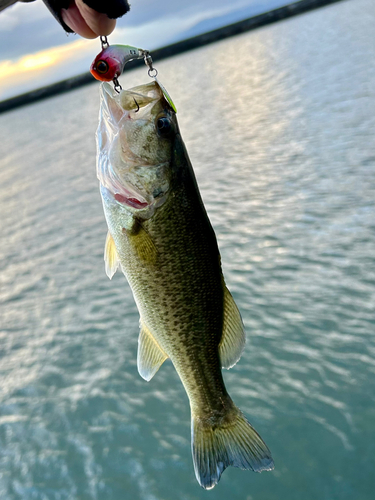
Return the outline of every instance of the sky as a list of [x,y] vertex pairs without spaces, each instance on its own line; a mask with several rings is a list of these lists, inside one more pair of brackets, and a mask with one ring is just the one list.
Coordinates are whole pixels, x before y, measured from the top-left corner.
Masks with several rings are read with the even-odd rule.
[[[11,7],[0,12],[0,101],[5,99],[88,71],[91,63],[101,48],[99,40],[86,40],[74,34],[67,35],[50,13],[41,0],[30,3],[18,3]],[[116,30],[108,37],[110,45],[115,43],[131,45],[150,50],[244,19],[291,2],[286,0],[209,0],[136,0],[132,0],[130,12],[117,21]]]

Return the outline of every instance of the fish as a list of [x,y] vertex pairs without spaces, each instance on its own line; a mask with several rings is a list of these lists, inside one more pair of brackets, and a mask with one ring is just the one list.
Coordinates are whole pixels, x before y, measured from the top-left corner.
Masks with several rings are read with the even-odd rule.
[[97,80],[109,82],[120,76],[123,71],[126,64],[131,60],[144,58],[145,52],[143,49],[127,45],[120,45],[110,45],[104,48],[95,58],[90,68],[90,72]]
[[229,466],[261,472],[275,468],[269,448],[228,394],[222,375],[222,368],[229,369],[237,363],[245,346],[245,331],[239,310],[224,280],[217,240],[205,209],[191,163],[179,129],[176,114],[157,81],[152,82],[116,93],[108,83],[101,84],[100,118],[97,133],[97,173],[105,216],[108,227],[104,256],[107,276],[111,279],[117,269],[121,269],[129,282],[140,314],[140,330],[138,342],[137,363],[139,374],[149,382],[168,358],[172,361],[188,396],[191,410],[191,447],[195,473],[198,482],[205,489],[211,489],[217,484],[223,471]]

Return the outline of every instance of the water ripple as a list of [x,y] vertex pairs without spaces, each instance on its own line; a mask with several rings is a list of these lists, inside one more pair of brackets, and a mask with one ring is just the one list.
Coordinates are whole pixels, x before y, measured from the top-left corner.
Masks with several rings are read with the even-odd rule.
[[[375,231],[374,66],[367,63],[373,59],[374,21],[371,0],[340,3],[158,63],[158,70],[178,106],[180,124],[220,246],[226,281],[242,313],[249,339],[240,363],[224,375],[230,393],[271,447],[277,467],[273,474],[254,475],[230,468],[215,491],[215,498],[339,500],[373,499],[375,371],[374,313],[375,297]],[[190,454],[190,417],[187,396],[169,360],[148,384],[138,376],[136,364],[138,315],[128,284],[119,273],[109,282],[104,273],[103,250],[106,230],[95,174],[95,134],[98,101],[96,84],[9,113],[0,119],[0,205],[1,209],[0,276],[0,498],[6,500],[117,500],[127,498],[146,500],[198,500],[206,495],[196,484]],[[144,69],[126,74],[129,87],[143,81]]]

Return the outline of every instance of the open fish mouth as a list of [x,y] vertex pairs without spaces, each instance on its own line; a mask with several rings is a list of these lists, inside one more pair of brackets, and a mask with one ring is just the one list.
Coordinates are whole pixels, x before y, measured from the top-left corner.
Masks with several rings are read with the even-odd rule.
[[134,197],[131,193],[127,193],[126,195],[118,193],[113,193],[113,191],[109,189],[105,186],[101,184],[101,192],[103,197],[104,195],[107,200],[113,200],[111,201],[120,205],[130,207],[137,210],[142,210],[146,209],[152,205],[146,202],[141,201],[137,198]]
[[139,200],[133,197],[127,197],[117,192],[114,196],[115,200],[121,204],[125,204],[129,206],[137,209],[141,209],[146,208],[149,204],[146,202],[142,202]]
[[101,85],[99,126],[96,134],[98,151],[97,162],[97,176],[102,186],[106,188],[118,203],[137,209],[144,209],[149,206],[161,203],[163,196],[168,190],[168,183],[161,181],[163,169],[168,165],[164,162],[153,161],[153,158],[141,156],[143,150],[139,146],[137,132],[141,132],[142,128],[153,121],[152,108],[164,96],[159,86],[153,82],[130,90],[122,90],[119,95],[107,82]]
[[[129,183],[120,182],[116,177],[112,169],[110,171],[110,176],[106,175],[103,180],[99,179],[102,186],[110,197],[118,203],[135,209],[140,210],[150,207],[158,208],[165,200],[169,190],[169,185],[167,184],[155,186],[151,193],[145,192],[145,190],[137,189]],[[164,168],[166,165],[162,164],[157,166],[160,169]],[[146,169],[150,167],[142,167]]]
[[108,182],[104,184],[102,184],[116,201],[117,202],[122,205],[126,205],[133,208],[138,209],[143,209],[151,205],[153,203],[146,200],[140,193],[136,193],[125,188],[122,184],[121,187],[117,189],[112,185],[108,186]]
[[104,187],[110,192],[112,196],[118,203],[138,209],[142,209],[153,203],[147,193],[143,192],[138,187],[138,189],[129,182],[127,182],[119,178],[112,166],[107,156],[98,160],[98,177],[101,184]]

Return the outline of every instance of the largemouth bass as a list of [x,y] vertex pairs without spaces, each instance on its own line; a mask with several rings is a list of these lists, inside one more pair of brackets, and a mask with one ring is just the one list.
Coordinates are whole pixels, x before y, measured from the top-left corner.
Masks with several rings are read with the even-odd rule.
[[110,279],[120,265],[131,286],[140,315],[140,330],[137,359],[138,371],[143,378],[149,382],[166,359],[170,358],[182,382],[190,401],[192,420],[191,429],[193,462],[197,480],[204,489],[215,487],[225,467],[232,466],[255,471],[271,470],[274,466],[270,450],[227,393],[222,376],[222,367],[229,369],[239,360],[245,343],[245,335],[240,313],[224,281],[217,241],[203,204],[189,158],[180,134],[175,113],[157,82],[147,84],[116,94],[109,84],[102,84],[100,119],[97,135],[98,161],[98,176],[108,231],[105,249],[106,272]]

